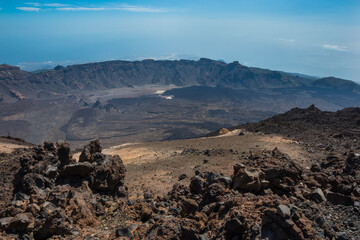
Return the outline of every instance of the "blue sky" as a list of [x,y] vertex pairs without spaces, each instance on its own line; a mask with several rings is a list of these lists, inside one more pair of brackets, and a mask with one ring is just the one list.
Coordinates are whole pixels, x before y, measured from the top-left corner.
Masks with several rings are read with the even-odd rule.
[[66,0],[42,1],[8,1],[0,0],[0,62],[20,66],[26,70],[78,63],[119,59],[134,60],[147,58],[162,59],[177,59],[181,58],[196,59],[203,57],[224,60],[228,62],[237,61],[245,65],[307,74],[317,76],[333,76],[360,81],[360,0],[227,0],[206,0],[108,1],[70,1]]

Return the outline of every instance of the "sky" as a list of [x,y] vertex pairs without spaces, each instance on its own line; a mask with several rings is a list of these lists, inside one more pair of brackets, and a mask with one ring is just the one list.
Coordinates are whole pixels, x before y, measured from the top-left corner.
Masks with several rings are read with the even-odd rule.
[[348,79],[360,82],[360,0],[354,0],[153,0],[103,1],[80,0],[76,1],[63,0],[45,1],[28,0],[23,1],[13,0],[0,0],[0,64],[5,63],[18,66],[27,71],[43,68],[51,68],[59,64],[64,65],[113,60],[170,59],[197,59],[204,57],[228,62],[239,61],[242,65],[306,74],[319,77],[332,76]]

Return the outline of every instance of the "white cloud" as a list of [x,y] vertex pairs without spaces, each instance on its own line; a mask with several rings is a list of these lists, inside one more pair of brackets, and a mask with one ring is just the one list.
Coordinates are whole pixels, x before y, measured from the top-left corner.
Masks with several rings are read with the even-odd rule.
[[155,8],[149,7],[139,6],[124,4],[116,6],[81,6],[73,5],[58,3],[45,3],[29,2],[24,3],[32,7],[17,7],[18,10],[27,11],[35,11],[37,12],[43,9],[44,10],[70,11],[124,11],[128,12],[147,13],[159,13],[166,12],[169,10],[159,8]]
[[31,12],[39,12],[41,8],[35,7],[17,7],[15,8],[22,11]]
[[346,46],[342,46],[329,44],[324,44],[321,46],[325,49],[337,51],[344,52],[348,51],[348,48]]
[[146,7],[136,6],[125,5],[122,7],[61,7],[55,8],[56,10],[61,11],[99,11],[112,10],[123,11],[134,12],[153,13],[157,13],[166,12],[166,10],[157,8]]
[[100,7],[96,8],[94,7],[63,7],[59,8],[56,8],[56,10],[61,11],[99,11],[106,10],[106,8]]
[[65,7],[70,5],[58,3],[44,3],[46,4],[42,4],[42,6],[47,7]]
[[21,62],[17,64],[17,66],[26,71],[33,71],[41,69],[52,69],[58,65],[66,66],[76,64],[78,64],[87,63],[83,61],[72,61],[68,60],[66,61],[54,61],[36,62]]
[[130,58],[126,60],[132,61],[137,60],[135,61],[140,61],[149,59],[156,60],[177,60],[181,59],[180,57],[175,54],[172,54],[168,56],[158,56],[142,57]]
[[39,7],[42,5],[40,3],[32,2],[26,2],[23,4],[35,6],[35,7]]
[[111,9],[118,10],[133,12],[137,12],[152,13],[156,13],[167,12],[167,10],[158,8],[147,7],[137,6],[129,5],[125,4],[121,7],[117,8],[113,8]]
[[277,40],[289,43],[293,43],[296,41],[292,39],[280,38],[276,38],[276,40]]
[[64,7],[69,6],[71,5],[59,3],[43,3],[31,2],[27,2],[24,4],[31,5],[37,7]]

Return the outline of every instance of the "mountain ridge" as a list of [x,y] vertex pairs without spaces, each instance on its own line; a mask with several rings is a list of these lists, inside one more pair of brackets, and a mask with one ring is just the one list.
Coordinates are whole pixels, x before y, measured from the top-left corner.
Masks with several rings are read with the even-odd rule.
[[310,86],[360,92],[360,86],[354,82],[333,77],[317,79],[311,78],[307,78],[303,75],[297,75],[271,70],[245,66],[236,61],[229,64],[205,58],[202,58],[197,61],[189,60],[154,60],[150,59],[139,61],[123,61],[121,60],[73,65],[65,67],[59,66],[52,70],[41,72],[35,74],[28,72],[22,70],[18,67],[7,65],[0,65],[0,94],[9,99],[14,97],[11,91],[15,91],[29,97],[35,97],[39,91],[58,92],[105,89],[151,85],[200,86],[223,87],[238,89],[286,88],[295,87]]

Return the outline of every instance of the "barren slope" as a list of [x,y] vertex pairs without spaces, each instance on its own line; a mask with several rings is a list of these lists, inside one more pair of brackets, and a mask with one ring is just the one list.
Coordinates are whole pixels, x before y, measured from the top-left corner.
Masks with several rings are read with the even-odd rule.
[[150,192],[161,195],[166,194],[179,179],[180,175],[185,174],[188,176],[181,181],[182,184],[188,185],[189,181],[195,170],[204,171],[213,171],[222,173],[226,176],[232,173],[234,164],[239,163],[248,158],[250,154],[265,150],[272,150],[276,147],[288,155],[303,167],[310,167],[310,154],[304,150],[304,146],[295,141],[290,140],[277,135],[266,135],[259,133],[255,133],[245,132],[244,136],[231,133],[222,137],[181,140],[159,142],[126,144],[104,149],[104,153],[113,155],[117,154],[120,155],[127,169],[126,182],[130,190],[130,197],[134,199],[143,196],[144,191]]

